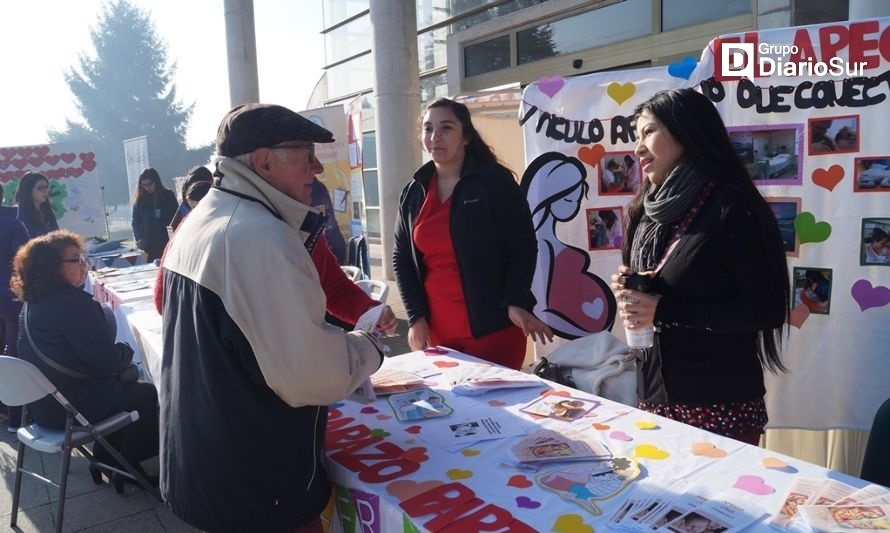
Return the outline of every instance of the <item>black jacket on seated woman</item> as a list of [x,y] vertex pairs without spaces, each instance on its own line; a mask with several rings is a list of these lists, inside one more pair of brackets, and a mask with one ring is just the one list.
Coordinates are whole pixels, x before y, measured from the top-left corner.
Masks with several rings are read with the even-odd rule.
[[[117,343],[100,307],[82,287],[87,271],[82,237],[66,230],[58,230],[30,241],[19,250],[15,257],[11,288],[25,303],[20,319],[19,356],[37,366],[59,390],[90,422],[94,423],[122,411],[138,410],[140,419],[106,438],[128,460],[138,468],[140,462],[158,454],[158,403],[156,390],[151,383],[122,382],[115,376],[131,362],[133,350],[125,343]],[[45,427],[63,429],[67,414],[60,404],[48,396],[28,406],[28,410],[35,422]],[[65,368],[91,377],[77,378],[55,369],[36,353],[32,341],[44,356]],[[113,458],[99,445],[94,450],[97,460],[115,466]]]

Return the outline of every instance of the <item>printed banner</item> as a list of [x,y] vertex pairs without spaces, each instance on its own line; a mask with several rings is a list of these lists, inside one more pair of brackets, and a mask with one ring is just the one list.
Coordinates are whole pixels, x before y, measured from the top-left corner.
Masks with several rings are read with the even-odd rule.
[[[147,139],[146,135],[138,137],[124,140],[123,144],[129,191],[131,198],[138,186],[139,177],[142,171],[150,167],[148,155]],[[177,197],[179,197],[179,183],[177,183]]]

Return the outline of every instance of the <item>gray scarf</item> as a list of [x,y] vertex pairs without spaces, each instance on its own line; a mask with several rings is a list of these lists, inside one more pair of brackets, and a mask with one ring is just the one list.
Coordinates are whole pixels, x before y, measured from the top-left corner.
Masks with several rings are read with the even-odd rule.
[[702,188],[708,180],[706,176],[688,164],[681,162],[667,177],[660,187],[651,189],[644,198],[644,213],[634,234],[631,252],[631,269],[636,272],[650,271],[655,269],[669,246],[672,226],[681,220],[692,206]]

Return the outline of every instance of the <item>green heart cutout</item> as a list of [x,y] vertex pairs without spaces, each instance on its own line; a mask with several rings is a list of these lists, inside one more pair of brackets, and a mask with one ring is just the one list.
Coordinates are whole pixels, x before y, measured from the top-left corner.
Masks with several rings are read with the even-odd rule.
[[831,225],[827,222],[816,222],[815,216],[809,212],[802,212],[793,220],[793,225],[797,233],[800,244],[812,242],[823,242],[827,240],[831,233]]
[[378,437],[383,438],[387,437],[391,435],[390,433],[382,429],[377,428],[379,429],[373,429],[371,432],[371,436],[374,437]]

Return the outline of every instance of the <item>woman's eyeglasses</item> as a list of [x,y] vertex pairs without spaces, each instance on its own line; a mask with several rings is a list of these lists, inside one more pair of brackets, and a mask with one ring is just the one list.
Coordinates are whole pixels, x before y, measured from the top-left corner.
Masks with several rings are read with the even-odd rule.
[[87,259],[84,255],[80,255],[79,257],[71,259],[63,259],[62,262],[65,263],[78,263],[82,265],[86,265],[88,264]]

